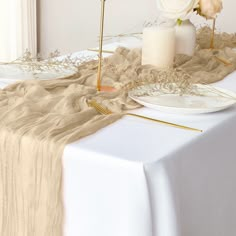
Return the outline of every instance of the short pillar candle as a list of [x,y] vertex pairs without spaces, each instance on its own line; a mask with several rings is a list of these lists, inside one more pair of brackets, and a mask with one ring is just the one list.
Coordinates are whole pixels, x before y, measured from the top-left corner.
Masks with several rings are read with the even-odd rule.
[[168,27],[161,26],[157,27],[149,27],[144,29],[143,34],[142,60],[142,65],[152,65],[157,67],[161,69],[164,69],[173,67],[174,60],[175,54],[175,28],[173,27]]

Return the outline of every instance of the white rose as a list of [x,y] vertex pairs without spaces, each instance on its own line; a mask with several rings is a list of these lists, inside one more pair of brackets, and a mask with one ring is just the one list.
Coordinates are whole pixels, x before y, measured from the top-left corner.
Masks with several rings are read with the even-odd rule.
[[222,0],[200,0],[200,14],[208,19],[214,19],[218,13],[222,10],[223,7]]
[[191,13],[193,12],[193,10],[199,7],[199,0],[157,0],[157,5],[159,10],[160,10],[164,17],[171,19],[177,20],[178,19],[184,20],[189,18]]

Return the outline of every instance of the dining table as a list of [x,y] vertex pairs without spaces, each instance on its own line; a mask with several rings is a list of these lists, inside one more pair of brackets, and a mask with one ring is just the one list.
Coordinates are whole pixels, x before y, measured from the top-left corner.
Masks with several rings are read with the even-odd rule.
[[[204,130],[202,133],[177,128],[134,117],[124,116],[116,122],[87,137],[66,146],[62,157],[63,173],[64,235],[69,236],[231,236],[236,235],[236,106],[215,113],[192,115],[170,114],[147,108],[142,108],[130,111],[133,113]],[[221,81],[212,85],[236,92],[236,73],[234,72]],[[132,47],[140,46],[140,39],[129,39],[118,42],[114,42],[103,48],[113,50],[119,46]],[[0,72],[0,88],[2,89],[16,81],[16,79],[6,78]],[[85,51],[73,54],[77,56],[83,55],[96,56],[97,52]],[[25,80],[21,75],[17,80]]]

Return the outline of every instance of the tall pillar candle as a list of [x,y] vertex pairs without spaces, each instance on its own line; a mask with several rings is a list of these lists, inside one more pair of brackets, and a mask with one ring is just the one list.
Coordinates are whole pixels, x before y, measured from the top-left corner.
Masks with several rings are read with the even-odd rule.
[[170,68],[168,67],[173,67],[173,65],[175,54],[175,31],[174,27],[168,27],[160,26],[158,27],[153,27],[145,28],[143,32],[143,38],[142,59],[142,65],[146,65],[149,64],[157,67],[161,69]]

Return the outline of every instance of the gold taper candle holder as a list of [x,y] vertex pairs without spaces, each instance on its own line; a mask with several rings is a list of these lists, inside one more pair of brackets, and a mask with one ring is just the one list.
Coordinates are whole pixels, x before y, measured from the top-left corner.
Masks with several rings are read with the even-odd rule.
[[102,58],[103,45],[103,41],[104,27],[105,10],[105,1],[107,0],[101,0],[101,10],[100,27],[100,32],[99,49],[99,57],[98,66],[97,83],[97,90],[100,91],[101,91],[101,81],[102,65],[103,56]]
[[210,49],[214,49],[214,45],[215,33],[216,19],[213,19],[212,33],[211,36]]
[[112,92],[116,90],[112,87],[107,86],[103,86],[101,85],[102,79],[102,70],[103,52],[103,38],[104,30],[105,6],[105,1],[107,0],[101,0],[101,9],[100,26],[100,31],[99,48],[99,56],[98,65],[97,82],[97,91],[99,91]]

